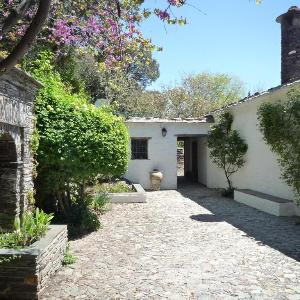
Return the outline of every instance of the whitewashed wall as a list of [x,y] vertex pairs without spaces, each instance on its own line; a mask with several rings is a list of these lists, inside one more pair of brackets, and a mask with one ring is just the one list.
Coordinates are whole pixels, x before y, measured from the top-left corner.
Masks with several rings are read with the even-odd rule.
[[207,150],[207,137],[202,137],[198,139],[198,179],[199,183],[203,184],[203,185],[207,186],[207,163],[208,163],[207,159],[208,155]]
[[[288,88],[284,87],[270,93],[262,95],[253,100],[228,109],[233,114],[234,118],[233,128],[238,130],[241,136],[248,145],[248,151],[246,155],[246,164],[233,177],[233,186],[240,189],[250,189],[280,197],[290,199],[294,199],[294,195],[291,189],[280,178],[280,168],[277,162],[275,154],[271,152],[269,147],[264,141],[258,127],[257,110],[263,102],[276,102],[281,100],[285,101]],[[207,186],[211,188],[223,188],[227,186],[226,183],[224,173],[213,164],[208,154],[207,161]]]
[[[206,123],[195,123],[173,122],[175,123],[168,122],[164,123],[152,122],[130,122],[129,120],[126,124],[129,130],[130,137],[145,137],[150,138],[148,142],[148,160],[131,160],[129,164],[128,170],[124,176],[132,182],[139,183],[146,189],[150,189],[150,180],[149,173],[154,169],[158,169],[162,172],[164,176],[161,187],[163,189],[177,189],[177,136],[187,134],[191,135],[196,134],[207,134],[210,125]],[[161,128],[166,128],[168,132],[166,137],[162,137]]]

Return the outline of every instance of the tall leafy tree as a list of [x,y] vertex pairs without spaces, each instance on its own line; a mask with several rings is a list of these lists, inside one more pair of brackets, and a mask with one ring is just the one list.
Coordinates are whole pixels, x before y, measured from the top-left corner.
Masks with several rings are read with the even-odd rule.
[[148,92],[142,91],[138,92],[126,101],[123,102],[124,110],[127,114],[143,116],[164,117],[178,117],[182,118],[193,117],[202,117],[210,111],[220,108],[232,103],[236,102],[244,96],[244,84],[238,78],[230,76],[226,74],[215,74],[206,72],[200,74],[184,76],[179,84],[172,86],[164,86],[161,92]]

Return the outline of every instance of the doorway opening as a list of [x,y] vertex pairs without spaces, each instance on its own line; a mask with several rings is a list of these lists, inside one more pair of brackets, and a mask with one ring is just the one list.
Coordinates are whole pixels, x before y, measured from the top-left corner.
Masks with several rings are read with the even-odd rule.
[[177,138],[177,177],[180,178],[184,178],[185,174],[184,171],[184,161],[185,163],[184,156],[184,146],[185,144],[184,139]]
[[182,185],[199,183],[200,184],[206,185],[207,154],[207,137],[203,135],[191,135],[187,136],[177,136],[177,183],[179,186]]
[[177,142],[177,178],[178,184],[191,183],[198,182],[198,141],[189,137],[178,137]]
[[18,207],[17,203],[20,196],[18,171],[17,166],[17,154],[15,142],[13,138],[8,134],[3,134],[0,138],[0,191],[1,189],[0,198],[0,209],[1,213],[0,224],[0,232],[5,232],[13,230],[13,227],[16,215],[18,214],[17,207]]

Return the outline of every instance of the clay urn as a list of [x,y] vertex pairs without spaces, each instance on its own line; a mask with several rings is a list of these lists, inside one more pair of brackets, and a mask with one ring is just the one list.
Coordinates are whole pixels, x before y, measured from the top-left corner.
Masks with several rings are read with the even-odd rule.
[[150,172],[150,175],[151,189],[155,191],[159,191],[161,186],[161,182],[163,178],[163,176],[162,172],[156,169],[154,169],[154,170]]

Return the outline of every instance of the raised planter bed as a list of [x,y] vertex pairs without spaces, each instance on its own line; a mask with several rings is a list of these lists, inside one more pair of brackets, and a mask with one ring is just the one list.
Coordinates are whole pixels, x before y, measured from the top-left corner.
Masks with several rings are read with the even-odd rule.
[[135,190],[135,192],[115,193],[109,193],[109,198],[110,196],[111,203],[146,203],[146,193],[142,186],[139,184],[133,184],[133,190]]
[[30,247],[22,250],[0,249],[0,258],[1,260],[5,258],[10,260],[9,262],[0,264],[0,299],[12,299],[16,300],[20,299],[24,300],[31,299],[38,299],[44,288],[47,286],[49,278],[61,267],[68,240],[67,225],[51,225],[45,237],[31,245]]

